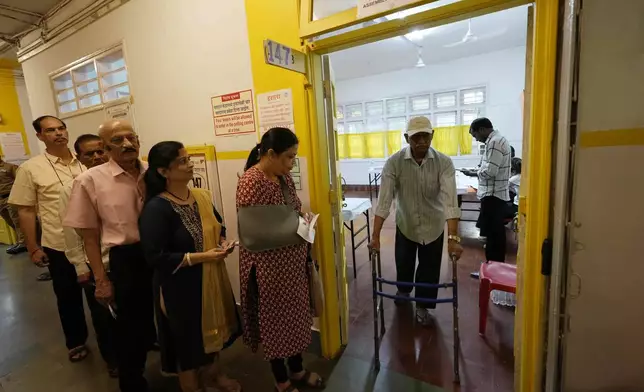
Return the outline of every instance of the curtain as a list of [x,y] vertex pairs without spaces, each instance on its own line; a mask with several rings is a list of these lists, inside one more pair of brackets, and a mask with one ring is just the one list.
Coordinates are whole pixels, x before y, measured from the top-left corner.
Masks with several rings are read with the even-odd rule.
[[[339,159],[364,159],[385,158],[402,149],[402,142],[401,131],[395,131],[353,133],[337,134],[337,154]],[[469,125],[460,125],[462,126],[442,127],[435,128],[432,146],[437,150],[449,156],[466,155],[472,154],[472,138],[469,133]]]

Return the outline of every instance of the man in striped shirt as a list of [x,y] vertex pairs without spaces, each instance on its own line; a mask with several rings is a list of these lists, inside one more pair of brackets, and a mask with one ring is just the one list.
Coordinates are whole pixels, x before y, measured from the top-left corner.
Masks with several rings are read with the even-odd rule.
[[[409,145],[390,157],[383,168],[380,194],[374,220],[374,233],[370,248],[380,250],[380,235],[383,224],[390,212],[392,201],[396,199],[396,224],[395,257],[398,282],[434,284],[439,282],[444,241],[445,221],[448,227],[448,253],[459,259],[462,252],[458,230],[460,211],[458,207],[454,166],[450,158],[430,147],[433,135],[433,129],[430,121],[425,117],[417,117],[410,120],[405,136]],[[417,302],[416,315],[419,322],[424,325],[430,324],[433,318],[432,311],[437,304]],[[437,299],[438,289],[416,288],[416,299]],[[397,295],[401,297],[409,297],[413,287],[399,286]],[[416,257],[420,260],[416,269]]]
[[[476,173],[469,173],[478,176],[479,186],[477,190],[477,196],[481,201],[481,207],[478,222],[478,226],[487,238],[486,247],[486,260],[504,262],[506,250],[506,236],[504,220],[508,213],[510,167],[511,159],[511,147],[507,139],[494,129],[490,120],[486,118],[480,118],[473,121],[470,128],[470,134],[478,141],[485,144],[485,151],[479,168]],[[472,277],[479,277],[475,272]]]

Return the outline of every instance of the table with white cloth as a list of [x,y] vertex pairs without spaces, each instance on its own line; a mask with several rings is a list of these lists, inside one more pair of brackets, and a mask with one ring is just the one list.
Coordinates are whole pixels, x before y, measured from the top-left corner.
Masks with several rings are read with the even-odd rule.
[[[349,231],[351,235],[351,242],[354,278],[357,276],[356,257],[356,249],[366,242],[371,240],[370,235],[370,221],[369,210],[372,205],[369,198],[347,198],[343,201],[342,212],[342,216],[344,225]],[[356,229],[354,226],[354,220],[361,215],[366,216],[366,224],[361,227]],[[367,236],[358,242],[356,242],[356,237],[365,230],[367,231]]]
[[[474,212],[479,212],[481,208],[462,208],[463,199],[463,195],[470,194],[475,194],[476,187],[478,189],[478,177],[473,177],[467,176],[460,171],[456,171],[456,185],[457,189],[458,205],[461,209],[461,211]],[[480,204],[480,200],[476,199],[475,201],[467,201],[470,203]],[[472,221],[476,222],[476,219],[465,219],[461,218],[461,221]]]

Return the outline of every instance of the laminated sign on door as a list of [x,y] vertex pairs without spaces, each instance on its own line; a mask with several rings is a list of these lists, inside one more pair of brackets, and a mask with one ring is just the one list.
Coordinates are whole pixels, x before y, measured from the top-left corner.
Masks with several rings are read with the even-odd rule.
[[358,0],[357,14],[358,18],[363,18],[368,17],[373,15],[391,10],[399,7],[413,3],[418,0]]

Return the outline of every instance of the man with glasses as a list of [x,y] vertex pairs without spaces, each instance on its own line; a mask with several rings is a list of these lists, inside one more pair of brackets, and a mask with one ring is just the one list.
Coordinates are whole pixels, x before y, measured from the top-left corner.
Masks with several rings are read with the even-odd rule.
[[[81,286],[77,282],[75,269],[66,257],[62,226],[59,215],[59,195],[62,187],[86,170],[81,163],[68,149],[68,133],[65,122],[53,116],[47,115],[39,117],[32,122],[38,138],[46,147],[45,152],[24,162],[19,168],[8,200],[9,204],[16,207],[18,211],[20,226],[24,234],[27,248],[32,262],[42,268],[47,267],[50,272],[57,301],[58,310],[69,353],[68,357],[71,362],[77,362],[86,358],[89,352],[86,343],[88,332],[85,319]],[[40,242],[37,237],[37,214],[39,217],[42,232]]]
[[[63,226],[66,256],[75,268],[78,282],[84,289],[92,319],[98,345],[101,355],[107,366],[109,376],[113,378],[119,377],[115,350],[115,322],[108,309],[100,305],[97,301],[94,294],[95,288],[82,239],[74,229]],[[92,168],[107,162],[108,157],[104,150],[103,143],[99,136],[91,134],[84,134],[77,138],[74,144],[74,149],[78,158],[85,167]],[[68,182],[61,188],[59,202],[59,213],[61,217],[61,223],[66,214],[71,193],[73,182]],[[107,263],[107,252],[103,251],[103,263]]]
[[[410,119],[405,136],[409,146],[394,154],[388,159],[383,169],[381,187],[374,220],[374,233],[370,248],[380,250],[380,234],[384,223],[390,212],[392,201],[396,199],[396,224],[395,257],[397,276],[397,282],[435,284],[439,283],[444,242],[444,233],[446,221],[448,231],[447,242],[448,253],[459,259],[462,252],[458,230],[460,214],[457,199],[455,170],[451,158],[431,148],[431,143],[434,131],[428,117],[417,117]],[[416,319],[423,325],[431,325],[434,315],[435,303],[426,303],[418,302],[416,308]],[[415,298],[420,299],[437,299],[438,289],[416,288]],[[397,296],[409,298],[413,287],[399,286]]]
[[[75,180],[63,225],[80,231],[96,284],[95,298],[115,313],[116,321],[116,343],[120,390],[124,392],[144,392],[148,390],[147,382],[143,376],[147,353],[157,339],[154,330],[151,270],[146,263],[140,244],[138,220],[144,201],[143,177],[146,167],[139,159],[139,140],[131,124],[126,121],[112,120],[100,125],[99,134],[110,157],[108,163],[91,168]],[[109,249],[109,276],[101,258],[101,244]]]

